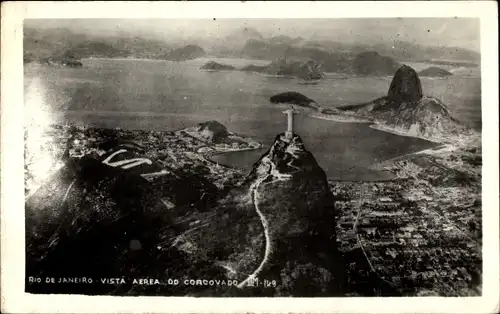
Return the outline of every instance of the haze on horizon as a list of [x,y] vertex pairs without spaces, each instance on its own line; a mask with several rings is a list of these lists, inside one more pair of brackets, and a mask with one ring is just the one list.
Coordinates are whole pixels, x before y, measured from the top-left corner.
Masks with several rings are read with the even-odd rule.
[[222,38],[246,27],[254,29],[261,33],[265,37],[284,35],[292,37],[300,36],[306,39],[319,39],[350,43],[377,44],[400,40],[428,46],[449,47],[460,47],[480,52],[480,42],[479,19],[475,18],[368,18],[322,19],[301,18],[297,19],[47,19],[25,20],[25,27],[41,29],[54,28],[67,29],[76,33],[111,36],[122,35],[141,36],[169,41],[205,39],[215,39]]

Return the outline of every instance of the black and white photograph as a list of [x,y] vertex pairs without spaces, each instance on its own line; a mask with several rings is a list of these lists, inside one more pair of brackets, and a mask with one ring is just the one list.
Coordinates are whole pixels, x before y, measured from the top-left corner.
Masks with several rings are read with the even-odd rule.
[[483,245],[484,236],[483,163],[483,71],[481,17],[410,17],[254,18],[209,16],[200,18],[26,18],[22,24],[23,103],[18,105],[23,112],[24,218],[24,293],[36,295],[56,295],[219,298],[302,297],[482,297],[484,292]]

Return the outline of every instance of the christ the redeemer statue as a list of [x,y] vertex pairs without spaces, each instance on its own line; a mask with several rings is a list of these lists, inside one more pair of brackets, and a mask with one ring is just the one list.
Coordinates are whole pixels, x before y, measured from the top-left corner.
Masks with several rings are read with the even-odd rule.
[[294,114],[297,114],[301,112],[295,109],[289,109],[284,111],[283,110],[283,114],[287,114],[288,119],[287,130],[285,133],[285,137],[290,140],[293,136],[293,120]]

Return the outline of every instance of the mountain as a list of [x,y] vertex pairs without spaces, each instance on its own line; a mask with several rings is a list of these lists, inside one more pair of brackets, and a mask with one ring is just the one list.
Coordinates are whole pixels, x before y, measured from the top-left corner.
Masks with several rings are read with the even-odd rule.
[[327,49],[320,44],[304,46],[279,43],[263,40],[256,40],[252,39],[247,41],[242,50],[242,56],[247,58],[273,60],[285,59],[290,60],[313,60],[320,65],[322,70],[326,72],[347,73],[352,73],[360,75],[393,75],[400,64],[390,57],[381,55],[375,51],[363,51],[357,54],[352,51],[335,49],[331,48]]
[[454,118],[445,104],[435,98],[423,95],[421,83],[416,71],[408,66],[402,65],[395,74],[392,81],[387,95],[368,103],[357,105],[344,106],[336,109],[350,113],[363,118],[373,119],[377,124],[377,128],[399,133],[406,135],[418,137],[438,142],[454,140],[470,133],[469,129]]
[[284,59],[293,59],[302,61],[313,60],[320,65],[325,72],[348,72],[350,67],[351,62],[349,56],[343,53],[329,51],[323,47],[305,46],[299,44],[283,43],[285,42],[272,39],[268,41],[262,39],[258,40],[252,39],[247,41],[242,49],[241,54],[243,57],[253,59],[273,60]]
[[[142,275],[157,277],[158,273],[152,275],[154,261],[150,258],[153,251],[158,251],[157,244],[169,239],[176,234],[165,205],[161,198],[160,190],[155,188],[140,176],[117,167],[108,166],[94,158],[83,158],[78,161],[69,162],[34,194],[26,203],[26,263],[27,275],[59,278],[80,277],[93,278],[95,283],[101,278],[132,278],[139,275],[138,271],[145,263],[152,267],[147,270],[141,269]],[[38,286],[27,285],[27,292],[62,293],[105,294],[125,288],[116,285],[52,284],[45,282]],[[171,187],[182,193],[186,193],[186,187],[195,185],[181,185],[177,182],[173,182]]]
[[171,51],[160,57],[160,59],[162,59],[172,61],[183,61],[190,60],[198,58],[205,56],[206,53],[205,53],[204,49],[197,45],[187,45],[183,47],[175,49]]
[[381,55],[375,51],[369,51],[358,54],[353,61],[352,68],[354,73],[361,75],[379,75],[383,76],[388,75],[392,75],[399,68],[400,64],[395,61],[391,58],[386,56]]
[[295,39],[287,36],[277,36],[269,38],[252,38],[246,41],[241,51],[241,57],[268,60],[274,60],[280,58],[299,58],[312,59],[321,64],[324,71],[329,72],[354,73],[362,75],[392,75],[400,65],[397,61],[432,62],[473,67],[477,67],[480,60],[480,54],[476,52],[462,48],[454,47],[432,47],[404,41],[398,41],[370,45],[366,44],[340,42],[329,40],[303,40],[299,38]]
[[78,59],[94,57],[95,58],[122,58],[129,57],[154,59],[164,55],[174,47],[163,41],[139,37],[134,37],[123,34],[117,36],[95,35],[91,35],[70,31],[66,29],[36,29],[25,27],[24,29],[23,46],[24,58],[26,62],[39,61],[46,61],[50,58],[57,58],[67,52],[74,54]]
[[453,75],[454,74],[446,70],[436,67],[430,67],[418,72],[419,76],[424,77],[444,77]]
[[307,80],[313,80],[322,79],[323,75],[317,62],[313,60],[308,60],[304,62],[296,60],[287,61],[283,60],[279,60],[271,63],[268,67],[269,72],[277,75],[290,76],[301,78]]
[[246,40],[241,50],[241,56],[245,58],[255,59],[272,60],[284,57],[285,53],[290,46],[288,44],[280,43],[271,43],[264,39],[258,38],[260,39],[250,39]]
[[[182,172],[169,162],[155,161],[164,171],[159,175],[148,180],[124,167],[110,165],[121,160],[113,156],[124,149],[133,154],[125,158],[160,156],[159,142],[175,150],[175,143],[186,143],[191,140],[181,132],[171,134],[133,131],[133,140],[141,145],[138,149],[127,141],[119,143],[113,139],[113,132],[93,133],[92,138],[98,141],[108,134],[109,141],[99,147],[109,149],[102,157],[92,153],[69,163],[26,202],[26,209],[28,274],[59,277],[94,277],[95,285],[76,284],[58,285],[28,285],[29,292],[128,295],[219,296],[343,296],[345,291],[344,264],[336,244],[335,198],[330,190],[325,173],[297,134],[289,138],[280,133],[265,154],[254,164],[250,173],[214,200],[207,201],[205,195],[214,193],[201,176],[195,174],[195,167],[188,167]],[[214,120],[194,127],[201,134],[225,134],[228,130]],[[162,284],[140,285],[131,283],[134,278],[159,279]],[[100,278],[124,278],[124,282],[101,283]],[[192,151],[184,147],[175,153],[178,159],[184,154],[193,155]],[[68,142],[78,146],[84,141],[75,141],[80,135],[74,135]],[[178,280],[177,284],[167,283],[166,279]],[[111,155],[113,160],[109,164],[104,163]],[[253,278],[260,281],[252,288]],[[193,148],[200,144],[195,139]],[[265,279],[269,287],[263,287]]]
[[[314,157],[306,148],[304,143],[297,134],[288,139],[284,134],[279,134],[270,148],[254,165],[247,180],[254,188],[254,198],[259,201],[259,207],[264,215],[268,217],[271,245],[270,261],[273,266],[263,272],[263,276],[276,277],[279,270],[281,278],[277,279],[284,283],[282,291],[286,295],[303,295],[301,289],[310,289],[306,294],[310,296],[316,294],[333,296],[341,289],[343,281],[343,270],[335,243],[336,235],[334,230],[335,218],[334,198],[329,189],[325,173],[318,164]],[[285,264],[285,269],[279,266]]]
[[212,54],[230,57],[241,57],[241,51],[247,41],[252,40],[263,40],[264,36],[259,31],[254,28],[248,27],[244,27],[235,30],[227,36],[220,38],[216,41],[211,43],[212,49]]
[[[471,67],[477,67],[480,62],[480,53],[459,47],[432,47],[405,41],[391,41],[375,43],[369,40],[363,43],[328,39],[313,36],[308,38],[280,35],[266,37],[255,28],[247,27],[236,29],[226,37],[207,36],[208,33],[163,38],[142,32],[83,32],[76,27],[60,28],[35,28],[31,26],[25,26],[23,39],[24,49],[24,58],[26,62],[45,60],[70,49],[78,58],[100,57],[105,58],[136,58],[163,59],[175,61],[186,60],[202,56],[207,52],[213,56],[258,59],[273,61],[282,58],[314,59],[327,72],[351,73],[352,60],[359,54],[372,51],[395,60],[405,61],[443,63]],[[185,42],[194,43],[185,47]]]
[[[194,232],[187,234],[176,243],[176,247],[186,255],[186,259],[195,264],[210,262],[222,272],[221,279],[236,280],[245,289],[228,291],[226,295],[241,296],[334,296],[342,294],[344,268],[336,247],[334,198],[329,189],[325,174],[299,137],[295,135],[290,139],[280,134],[265,154],[256,162],[247,178],[239,187],[235,187],[213,210],[215,217],[210,219],[210,223]],[[246,287],[253,275],[276,285],[269,289]],[[216,288],[208,288],[212,291]]]
[[336,50],[330,51],[324,48],[300,47],[291,47],[286,50],[286,56],[290,58],[304,59],[313,60],[318,63],[323,71],[328,72],[347,73],[351,72],[351,61],[352,57],[348,54],[342,52],[334,51]]
[[470,62],[479,63],[480,59],[480,53],[465,48],[457,47],[443,46],[439,47],[435,46],[427,46],[405,41],[393,41],[395,42],[377,44],[372,46],[372,50],[376,51],[381,54],[403,61],[421,61],[444,60],[469,61]]

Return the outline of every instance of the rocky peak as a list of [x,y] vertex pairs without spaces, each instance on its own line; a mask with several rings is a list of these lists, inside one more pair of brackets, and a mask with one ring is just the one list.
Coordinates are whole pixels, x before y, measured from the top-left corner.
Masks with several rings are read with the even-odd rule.
[[287,138],[284,133],[277,135],[273,144],[267,152],[256,162],[250,175],[251,178],[269,174],[277,177],[282,176],[289,176],[295,174],[313,171],[319,174],[321,178],[326,180],[326,175],[317,163],[313,155],[307,150],[303,141],[298,135],[293,134],[292,138]]
[[389,88],[388,95],[389,100],[400,102],[414,102],[418,101],[422,98],[423,94],[421,83],[417,73],[414,69],[406,65],[402,65],[397,71],[394,76]]

